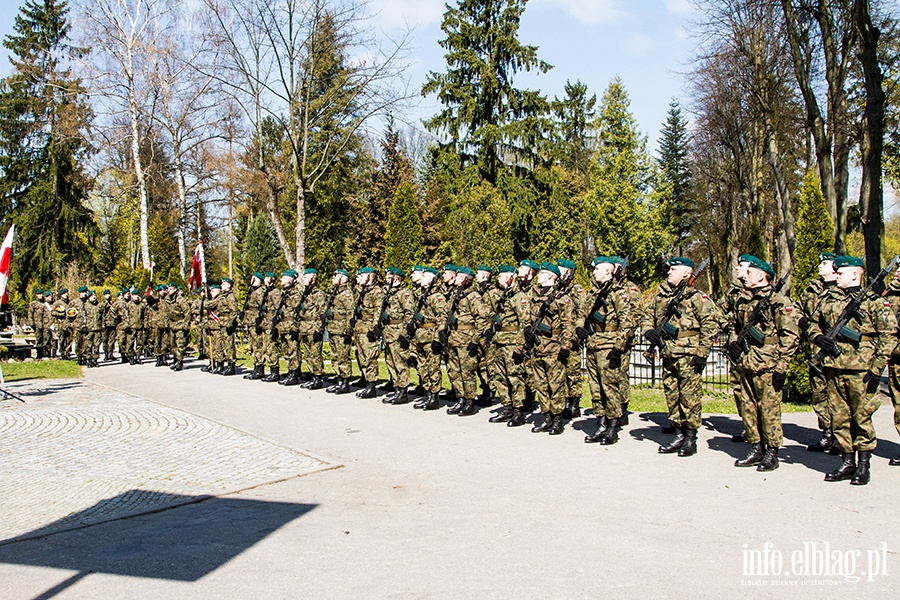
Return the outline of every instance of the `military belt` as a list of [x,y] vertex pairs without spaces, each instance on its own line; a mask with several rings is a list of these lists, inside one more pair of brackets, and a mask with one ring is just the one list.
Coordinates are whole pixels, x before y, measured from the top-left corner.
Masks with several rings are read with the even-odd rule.
[[516,326],[504,326],[499,328],[497,331],[500,332],[514,332],[518,331],[518,327]]
[[680,330],[677,335],[677,339],[682,339],[701,335],[699,330]]
[[390,326],[405,325],[407,321],[402,320],[398,320],[392,319],[385,324]]
[[451,330],[466,331],[472,330],[475,328],[474,324],[463,324],[458,323],[451,325]]
[[425,322],[420,325],[419,328],[425,329],[429,329],[434,328],[437,326],[437,322]]

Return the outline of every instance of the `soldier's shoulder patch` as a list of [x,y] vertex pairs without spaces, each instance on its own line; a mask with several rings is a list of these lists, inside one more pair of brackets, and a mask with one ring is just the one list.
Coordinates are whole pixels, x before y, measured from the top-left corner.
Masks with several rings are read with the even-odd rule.
[[884,306],[887,307],[891,307],[891,303],[889,301],[885,300],[883,303]]
[[564,296],[560,298],[560,301],[566,304],[570,304],[571,302],[570,298],[566,296]]
[[702,299],[708,300],[709,298],[708,294],[704,293],[702,293],[700,294]]
[[791,312],[793,309],[794,308],[790,305],[785,305],[784,308],[785,312]]

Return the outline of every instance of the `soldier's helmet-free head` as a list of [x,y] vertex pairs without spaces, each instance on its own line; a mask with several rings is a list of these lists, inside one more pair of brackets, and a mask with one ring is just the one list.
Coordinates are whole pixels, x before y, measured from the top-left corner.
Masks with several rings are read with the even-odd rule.
[[288,287],[292,285],[295,281],[298,275],[296,271],[292,269],[289,269],[282,272],[281,283],[280,281],[282,287]]
[[250,284],[253,287],[259,287],[262,283],[264,278],[262,272],[254,272],[251,277]]
[[420,280],[419,282],[422,287],[427,287],[431,285],[437,278],[439,274],[438,270],[432,267],[428,266],[424,266],[421,270],[420,275]]
[[104,291],[103,289],[103,296],[108,298],[111,297],[111,292],[109,289],[105,289]]
[[568,280],[572,278],[577,267],[576,263],[574,261],[567,259],[557,259],[557,265],[560,271],[560,276],[564,279]]
[[457,267],[455,282],[454,282],[456,286],[461,287],[465,286],[472,282],[476,273],[471,269],[467,267]]
[[490,266],[481,264],[477,266],[476,271],[476,282],[481,283],[489,282],[492,278],[494,274],[494,270]]
[[89,290],[86,286],[80,286],[78,289],[78,293],[79,297],[84,298],[86,298]]
[[98,298],[96,293],[94,290],[90,290],[88,294],[88,299],[91,303],[96,304],[98,304]]
[[691,259],[684,257],[676,257],[668,260],[667,263],[668,268],[667,281],[670,285],[675,286],[679,285],[682,281],[690,277],[696,265]]
[[539,265],[535,262],[529,259],[525,259],[520,262],[517,274],[519,279],[526,281],[530,281],[539,270]]
[[44,290],[38,289],[35,293],[36,298],[41,299],[42,299],[44,294]]
[[344,269],[336,269],[332,277],[332,285],[345,285],[349,281],[350,277],[350,273]]
[[770,282],[775,278],[775,271],[768,262],[751,255],[745,255],[747,267],[744,278],[747,286],[751,288],[761,287]]
[[517,276],[515,267],[511,265],[499,265],[497,268],[497,275],[498,283],[502,289],[509,289],[514,283]]
[[457,274],[458,268],[456,265],[448,263],[444,265],[442,273],[443,281],[448,284],[454,283]]
[[597,256],[592,262],[593,269],[591,274],[594,281],[598,283],[603,283],[612,279],[616,266],[616,264],[613,257],[601,256]]
[[837,280],[837,273],[834,264],[834,260],[838,256],[831,252],[824,252],[819,255],[818,274],[824,281],[829,282]]
[[405,278],[405,272],[398,268],[389,266],[385,270],[385,277],[388,284],[392,286],[397,286],[402,285],[403,281]]
[[548,262],[543,262],[540,266],[537,276],[539,285],[543,287],[554,285],[561,275],[560,270],[555,264]]
[[837,286],[843,289],[851,288],[861,286],[864,280],[864,263],[863,259],[856,257],[843,255],[835,256],[833,261],[834,267],[837,273]]
[[234,283],[232,279],[228,278],[223,278],[220,285],[221,292],[226,292],[232,289]]
[[264,281],[267,286],[270,286],[274,284],[276,277],[276,273],[274,272],[269,271],[264,274]]

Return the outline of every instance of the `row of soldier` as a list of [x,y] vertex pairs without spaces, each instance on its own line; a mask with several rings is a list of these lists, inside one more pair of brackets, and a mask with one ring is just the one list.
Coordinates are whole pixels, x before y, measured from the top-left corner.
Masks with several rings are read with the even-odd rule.
[[[124,361],[137,362],[144,335],[162,366],[171,350],[174,370],[181,370],[191,322],[196,322],[209,351],[208,372],[235,374],[235,333],[240,326],[247,332],[254,367],[244,378],[300,386],[304,359],[310,373],[303,386],[315,390],[326,386],[322,342],[328,339],[335,382],[327,391],[342,395],[351,391],[351,348],[356,350],[361,398],[377,397],[378,359],[383,348],[389,378],[383,403],[410,403],[410,368],[417,369],[422,397],[414,406],[431,411],[448,402],[447,413],[467,416],[499,399],[501,409],[489,420],[522,426],[536,401],[544,418],[537,418],[531,431],[561,434],[567,419],[580,416],[582,348],[585,352],[587,380],[597,428],[585,441],[613,445],[627,419],[630,353],[638,329],[650,345],[649,360],[661,358],[662,378],[674,438],[658,452],[690,456],[697,452],[697,432],[701,424],[702,375],[716,335],[726,331],[734,395],[751,451],[734,465],[768,471],[778,468],[778,451],[783,442],[780,405],[789,362],[801,343],[820,353],[810,374],[822,440],[808,449],[841,453],[841,465],[825,479],[863,485],[869,481],[869,461],[876,441],[871,422],[881,370],[891,366],[891,397],[900,397],[896,319],[890,303],[900,304],[900,279],[890,285],[885,299],[861,288],[863,272],[861,259],[822,255],[819,279],[809,285],[798,308],[782,293],[769,263],[745,254],[738,259],[733,288],[716,304],[691,284],[697,273],[693,261],[682,257],[669,260],[667,278],[646,306],[637,287],[626,278],[626,261],[618,257],[597,257],[592,263],[590,291],[574,282],[575,262],[539,263],[529,261],[497,267],[414,267],[409,288],[404,271],[388,267],[381,287],[373,267],[358,269],[353,287],[349,271],[335,270],[328,295],[319,287],[317,270],[254,273],[246,300],[240,310],[229,278],[191,303],[177,285],[160,286],[145,298],[129,289],[113,301],[107,292],[101,302],[86,288],[79,289],[79,301],[68,302],[63,292],[49,311],[77,324],[70,330],[78,353],[88,365],[96,365],[101,342],[112,359],[112,326]],[[852,326],[830,331],[850,299],[859,299]],[[451,390],[442,392],[441,364],[445,364]],[[288,371],[279,371],[282,358]]]

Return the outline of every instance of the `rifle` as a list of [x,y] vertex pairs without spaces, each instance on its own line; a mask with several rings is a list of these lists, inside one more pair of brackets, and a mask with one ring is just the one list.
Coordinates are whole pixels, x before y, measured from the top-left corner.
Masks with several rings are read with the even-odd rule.
[[[553,332],[551,328],[543,322],[547,317],[553,316],[550,306],[555,299],[562,286],[558,283],[548,294],[546,298],[540,307],[536,319],[526,329],[526,339],[521,352],[518,354],[521,358],[520,362],[531,358],[531,353],[534,347],[539,345],[538,335],[541,333],[548,333]],[[530,330],[531,335],[527,335]]]
[[436,283],[436,279],[423,291],[418,300],[412,317],[406,326],[406,330],[408,338],[412,339],[420,324],[424,322],[424,317],[421,313],[421,311],[424,307],[431,292]]
[[291,286],[282,289],[282,295],[271,325],[270,334],[273,340],[277,339],[277,326],[283,316],[283,311],[285,302],[288,296],[288,293],[293,286]]
[[[664,347],[666,338],[674,338],[678,333],[677,329],[668,322],[673,318],[671,317],[680,316],[681,312],[678,306],[686,288],[693,284],[701,271],[707,266],[709,259],[707,258],[694,270],[689,278],[681,282],[675,294],[668,303],[662,318],[657,326],[654,330],[661,340],[660,349]],[[648,347],[644,354],[648,361],[652,365],[654,361],[654,351],[655,347],[652,342]]]
[[349,334],[345,336],[347,344],[349,344],[352,338],[352,334],[356,324],[361,316],[364,299],[365,295],[374,284],[365,286],[360,290],[354,310],[349,323]]
[[[836,322],[823,337],[833,341],[839,336],[858,343],[861,339],[861,334],[846,326],[856,314],[866,296],[877,286],[881,284],[890,272],[900,264],[900,255],[898,255],[886,266],[881,270],[877,276],[871,279],[867,287],[863,289],[849,301],[839,316]],[[822,373],[822,363],[825,357],[825,349],[820,349],[811,362],[812,368],[818,372]],[[840,349],[835,343],[830,353],[833,358],[842,354]]]
[[504,308],[508,299],[511,298],[515,290],[512,285],[508,288],[507,288],[501,296],[495,308],[495,312],[492,318],[490,326],[483,336],[485,342],[484,346],[486,350],[491,346],[494,337],[501,325],[504,312]]
[[340,287],[336,285],[333,285],[331,291],[327,300],[325,309],[320,318],[321,326],[318,332],[313,337],[315,342],[322,340],[330,317],[333,316],[333,306],[335,298]]
[[737,337],[736,342],[740,348],[740,353],[733,356],[731,351],[728,352],[729,361],[733,364],[737,364],[740,355],[749,351],[749,339],[751,338],[757,343],[761,345],[765,343],[765,336],[756,326],[758,323],[763,322],[768,318],[766,314],[768,310],[774,295],[780,292],[786,282],[786,277],[782,277],[774,285],[766,297],[759,300],[747,318]]
[[379,318],[375,326],[374,331],[376,338],[381,337],[384,327],[387,323],[389,315],[386,311],[389,305],[389,301],[395,294],[399,292],[400,286],[395,287],[391,285],[385,293],[379,314]]
[[458,321],[456,315],[462,296],[462,288],[456,288],[443,327],[438,333],[438,339],[432,342],[432,351],[436,354],[441,354],[448,341],[452,325]]
[[576,327],[576,336],[583,344],[595,331],[595,323],[602,324],[606,322],[606,314],[598,312],[601,307],[606,308],[608,305],[606,299],[612,287],[612,280],[609,280],[603,289],[598,290],[598,293],[588,313],[587,314],[581,327]]
[[252,294],[253,288],[251,287],[248,291],[242,308],[238,316],[238,321],[242,323],[246,314],[250,298]]
[[263,297],[259,307],[257,315],[255,319],[254,325],[257,330],[261,329],[260,328],[260,324],[264,316],[267,311],[267,300],[268,296],[274,287],[274,284],[273,286],[265,288]]
[[299,321],[301,312],[304,308],[305,301],[307,300],[308,296],[312,289],[314,285],[310,284],[304,287],[300,300],[295,311],[294,317],[295,321]]

